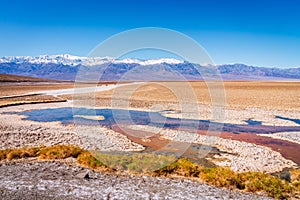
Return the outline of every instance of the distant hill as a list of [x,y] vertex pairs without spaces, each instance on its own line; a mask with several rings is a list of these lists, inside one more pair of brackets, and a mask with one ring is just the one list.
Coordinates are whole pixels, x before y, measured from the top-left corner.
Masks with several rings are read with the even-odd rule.
[[218,66],[218,69],[222,75],[225,79],[234,79],[240,77],[240,78],[244,77],[245,79],[249,78],[256,79],[266,78],[267,79],[300,79],[300,67],[296,68],[275,68],[257,67],[249,66],[241,64],[234,64],[230,65],[224,65]]
[[55,82],[54,80],[50,80],[46,79],[38,78],[23,76],[12,75],[8,74],[0,74],[0,83],[3,82]]
[[96,76],[101,72],[102,76],[100,79],[105,80],[117,80],[121,79],[128,80],[199,80],[204,77],[209,78],[214,78],[217,70],[224,80],[264,80],[293,79],[300,79],[300,68],[290,68],[286,69],[280,68],[272,68],[248,66],[241,64],[237,64],[213,66],[202,66],[170,58],[155,59],[149,60],[126,59],[120,60],[108,57],[102,58],[96,58],[80,57],[69,55],[58,55],[50,56],[49,55],[34,57],[6,57],[0,58],[0,73],[34,77],[46,79],[65,80],[76,80],[74,79],[95,80],[100,78]]

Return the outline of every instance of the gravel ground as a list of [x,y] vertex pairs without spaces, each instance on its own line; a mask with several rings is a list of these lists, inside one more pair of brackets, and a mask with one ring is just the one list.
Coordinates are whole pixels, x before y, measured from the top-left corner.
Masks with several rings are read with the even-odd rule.
[[[270,199],[270,198],[257,195],[222,189],[190,180],[165,178],[142,176],[124,176],[93,172],[80,167],[68,165],[64,163],[51,161],[44,162],[31,161],[27,162],[22,162],[4,163],[0,164],[0,199],[6,200],[17,199],[76,199],[204,199],[249,199],[253,200],[264,199]],[[88,179],[83,178],[86,173],[90,174]]]

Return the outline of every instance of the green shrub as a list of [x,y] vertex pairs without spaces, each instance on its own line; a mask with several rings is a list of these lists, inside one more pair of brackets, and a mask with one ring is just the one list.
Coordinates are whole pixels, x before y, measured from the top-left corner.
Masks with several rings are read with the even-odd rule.
[[237,179],[237,174],[228,168],[218,167],[214,168],[205,168],[200,172],[199,176],[203,181],[207,182],[216,186],[223,187],[236,187],[237,189],[237,185],[242,185],[241,183],[237,184],[238,180]]
[[173,156],[162,155],[158,155],[153,153],[139,153],[125,154],[95,153],[94,155],[97,159],[102,161],[105,165],[117,170],[127,170],[132,172],[147,173],[161,168],[173,162],[176,158]]
[[187,159],[185,158],[180,158],[175,162],[158,170],[155,171],[155,174],[158,175],[163,175],[165,176],[169,174],[176,174],[181,176],[192,177],[197,177],[202,169],[203,168],[199,165],[195,163],[193,163]]
[[258,172],[254,172],[236,173],[228,168],[217,167],[215,168],[207,168],[203,169],[199,176],[202,180],[213,185],[221,187],[231,188],[235,188],[246,191],[251,192],[265,192],[271,197],[282,199],[286,198],[293,194],[293,187],[287,182],[277,177],[271,175]]

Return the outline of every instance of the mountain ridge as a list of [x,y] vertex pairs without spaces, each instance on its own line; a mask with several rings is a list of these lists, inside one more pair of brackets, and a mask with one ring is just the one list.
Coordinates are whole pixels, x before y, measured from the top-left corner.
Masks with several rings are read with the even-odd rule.
[[79,77],[78,74],[84,74],[94,80],[99,77],[94,76],[100,73],[103,80],[119,80],[125,77],[128,80],[148,80],[152,79],[157,80],[196,80],[214,77],[219,73],[219,78],[226,80],[258,80],[265,79],[270,80],[293,79],[300,80],[300,67],[290,68],[276,68],[258,67],[242,64],[207,65],[193,64],[185,61],[172,58],[164,58],[144,60],[127,58],[125,59],[117,59],[110,57],[94,57],[96,58],[74,56],[67,54],[59,55],[45,55],[33,57],[34,56],[10,56],[0,58],[0,74],[9,74],[59,80],[74,80]]

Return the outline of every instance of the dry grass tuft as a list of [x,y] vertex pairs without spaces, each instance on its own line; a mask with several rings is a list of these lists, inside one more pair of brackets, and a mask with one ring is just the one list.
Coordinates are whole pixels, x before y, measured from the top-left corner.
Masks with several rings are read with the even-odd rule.
[[56,146],[51,146],[42,148],[39,153],[39,158],[42,159],[64,159],[70,157],[77,158],[83,151],[79,146],[67,145],[54,145]]
[[298,191],[299,197],[300,195],[300,168],[292,170],[291,171],[291,180],[292,184]]
[[198,177],[198,176],[203,169],[203,167],[195,163],[193,163],[187,159],[185,158],[181,158],[177,160],[177,161],[154,172],[154,175],[165,176],[169,175],[170,174],[175,174],[180,176],[191,177]]
[[77,157],[77,162],[82,165],[86,167],[92,168],[93,169],[97,169],[101,167],[105,166],[105,165],[94,157],[90,152],[87,151],[82,153]]
[[158,155],[153,153],[146,153],[120,154],[100,153],[95,153],[94,155],[96,159],[100,160],[101,161],[107,166],[116,170],[128,171],[132,173],[148,173],[155,170],[159,169],[172,163],[177,159],[173,156],[162,155]]
[[200,172],[199,176],[203,181],[207,182],[216,186],[223,187],[232,187],[236,186],[236,173],[229,169],[230,168],[217,167],[215,168],[205,168]]
[[24,147],[24,148],[11,149],[1,150],[0,151],[0,160],[4,160],[6,159],[10,160],[15,159],[19,159],[23,158],[34,157],[38,156],[40,150],[41,149],[37,147],[31,148]]
[[215,168],[206,168],[200,173],[199,177],[204,181],[211,184],[216,186],[237,189],[244,190],[248,192],[265,192],[271,197],[282,199],[288,198],[289,196],[293,194],[296,188],[286,181],[272,175],[259,172],[254,172],[236,173],[228,168],[217,167]]

